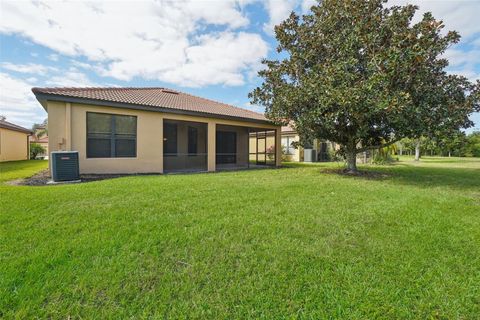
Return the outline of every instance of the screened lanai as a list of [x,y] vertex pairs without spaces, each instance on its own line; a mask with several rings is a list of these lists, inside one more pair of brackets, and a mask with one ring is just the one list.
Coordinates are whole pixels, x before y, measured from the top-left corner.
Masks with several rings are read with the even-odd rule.
[[265,167],[270,166],[275,166],[276,162],[276,153],[275,146],[276,134],[275,130],[262,129],[256,128],[237,126],[217,125],[216,130],[216,170],[240,169]]
[[[209,135],[207,123],[174,120],[164,119],[163,124],[163,164],[165,173],[184,172],[200,172],[209,170],[209,161],[214,161],[215,170],[243,169],[276,166],[275,146],[276,140],[276,131],[272,130],[230,125],[218,124],[211,126],[215,131],[215,135]],[[211,150],[215,152],[214,157],[209,160],[209,144],[211,144]]]
[[163,123],[163,164],[165,173],[180,172],[186,172],[207,171],[207,123],[172,120],[165,119]]

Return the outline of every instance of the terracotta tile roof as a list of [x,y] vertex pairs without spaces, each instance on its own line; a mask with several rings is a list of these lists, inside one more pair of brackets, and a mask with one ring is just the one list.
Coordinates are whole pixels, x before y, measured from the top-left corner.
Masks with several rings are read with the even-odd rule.
[[31,130],[25,128],[9,122],[0,119],[0,128],[10,129],[10,130],[22,132],[29,134],[33,133],[32,132]]
[[292,132],[294,133],[297,131],[294,128],[289,125],[285,126],[282,126],[281,131],[283,133],[288,133]]
[[32,88],[33,93],[38,96],[40,94],[100,101],[162,108],[191,112],[195,112],[229,117],[268,121],[263,114],[207,99],[170,89],[157,87],[148,88],[130,87],[120,88],[110,87],[104,88],[90,87],[84,88]]

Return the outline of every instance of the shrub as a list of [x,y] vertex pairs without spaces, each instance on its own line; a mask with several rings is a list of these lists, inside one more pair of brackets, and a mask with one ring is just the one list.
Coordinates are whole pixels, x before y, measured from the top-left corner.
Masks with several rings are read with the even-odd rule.
[[36,157],[40,154],[42,154],[46,152],[46,150],[44,147],[37,143],[33,143],[31,144],[30,145],[30,159],[36,159]]

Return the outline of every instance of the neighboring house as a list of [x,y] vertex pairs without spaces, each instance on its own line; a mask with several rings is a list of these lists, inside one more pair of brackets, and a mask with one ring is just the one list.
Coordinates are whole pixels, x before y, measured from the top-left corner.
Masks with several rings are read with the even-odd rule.
[[[211,171],[262,166],[277,166],[281,165],[280,127],[271,123],[262,114],[165,88],[32,88],[33,93],[48,113],[49,151],[63,150],[79,152],[80,173],[158,173],[194,171]],[[255,139],[250,138],[255,132]]]
[[41,154],[37,155],[37,157],[43,157],[48,159],[49,152],[48,145],[48,134],[40,135],[39,137],[38,133],[41,132],[46,132],[44,127],[37,127],[35,131],[30,137],[30,144],[35,143],[36,143],[42,146],[45,150],[45,152]]
[[29,137],[32,133],[30,130],[6,121],[1,119],[0,120],[0,162],[8,161],[27,160],[29,159]]
[[285,160],[287,161],[302,162],[332,161],[331,156],[332,150],[338,150],[338,145],[325,141],[315,139],[309,147],[310,148],[298,147],[296,149],[292,143],[300,141],[300,137],[293,127],[289,126],[282,126],[281,142]]
[[288,161],[300,162],[303,157],[303,151],[301,147],[295,148],[293,145],[294,142],[299,142],[300,139],[299,136],[293,128],[289,126],[284,126],[280,129],[282,130],[281,137],[281,142],[285,160]]

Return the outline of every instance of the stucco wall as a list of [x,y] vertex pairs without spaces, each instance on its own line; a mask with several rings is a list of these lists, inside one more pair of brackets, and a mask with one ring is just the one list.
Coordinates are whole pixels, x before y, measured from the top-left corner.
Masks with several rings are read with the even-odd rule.
[[9,161],[28,160],[28,134],[24,133],[3,128],[0,128],[0,162]]
[[[228,125],[275,129],[280,133],[280,128],[276,126],[256,123],[183,115],[171,114],[149,111],[134,110],[121,108],[98,106],[91,105],[48,101],[47,105],[49,129],[49,152],[59,150],[74,150],[79,152],[80,173],[163,173],[163,119],[179,120],[206,123],[208,128],[207,134],[208,138],[207,148],[208,152],[208,171],[215,171],[215,130],[217,125]],[[132,115],[137,116],[137,156],[133,158],[98,158],[90,159],[86,158],[86,112],[100,112],[113,114]],[[278,156],[277,166],[282,164]],[[279,147],[276,152],[281,152]]]
[[[294,149],[293,154],[287,155],[286,156],[287,160],[289,161],[300,162],[301,160],[301,147],[299,147]],[[289,137],[291,142],[297,142],[300,140],[298,135],[296,134],[282,134],[282,138],[284,138]]]

